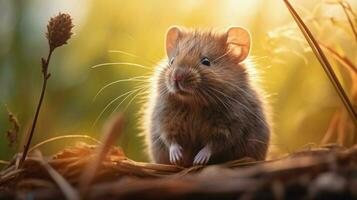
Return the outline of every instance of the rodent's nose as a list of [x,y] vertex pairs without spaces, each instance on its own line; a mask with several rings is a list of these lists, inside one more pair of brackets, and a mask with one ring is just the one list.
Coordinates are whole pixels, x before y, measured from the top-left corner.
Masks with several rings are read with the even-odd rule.
[[177,82],[181,81],[183,78],[182,74],[176,74],[173,76],[173,80]]
[[178,82],[182,82],[185,77],[184,78],[185,74],[184,74],[185,72],[184,71],[180,69],[176,69],[174,72],[172,77],[173,81]]

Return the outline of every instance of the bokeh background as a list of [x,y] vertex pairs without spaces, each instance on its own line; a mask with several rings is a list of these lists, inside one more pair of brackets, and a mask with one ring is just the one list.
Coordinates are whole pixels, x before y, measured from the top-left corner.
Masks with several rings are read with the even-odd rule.
[[[50,64],[51,77],[35,134],[33,144],[55,136],[74,134],[86,134],[99,139],[102,126],[116,105],[110,107],[93,128],[93,123],[107,103],[116,97],[134,88],[137,82],[125,82],[109,87],[93,102],[96,92],[106,84],[117,80],[150,74],[155,68],[155,64],[165,57],[164,50],[164,38],[167,28],[172,25],[223,29],[232,25],[244,26],[250,30],[253,38],[252,59],[261,76],[260,83],[267,92],[272,111],[274,130],[272,149],[278,149],[280,153],[292,152],[309,144],[319,144],[331,125],[331,120],[336,112],[342,109],[342,105],[330,82],[301,35],[282,1],[278,0],[182,0],[178,1],[152,0],[145,1],[139,0],[75,0],[0,0],[0,159],[8,160],[20,149],[23,133],[29,128],[39,96],[42,80],[40,65],[40,58],[47,55],[48,47],[45,37],[46,24],[50,18],[61,12],[69,13],[73,17],[74,33],[68,44],[56,50]],[[355,63],[357,62],[357,44],[342,8],[336,1],[300,0],[292,3],[304,18],[316,37]],[[130,158],[141,161],[146,161],[147,157],[144,152],[144,140],[139,135],[139,111],[141,103],[139,98],[133,101],[124,112],[126,120],[125,132],[118,143]],[[18,137],[18,145],[12,148],[7,145],[6,132],[11,126],[8,120],[5,104],[18,118],[21,124],[21,131]],[[346,90],[350,94],[353,79],[340,63],[327,54]],[[45,154],[49,154],[74,143],[78,140],[72,139],[54,142],[43,147]],[[129,62],[149,66],[149,70],[130,66],[116,65],[90,69],[94,65],[113,62]],[[357,1],[349,0],[349,5],[356,11]],[[131,98],[127,99],[117,111],[123,111]],[[115,53],[110,50],[122,51],[127,53]],[[346,115],[344,123],[349,123]]]

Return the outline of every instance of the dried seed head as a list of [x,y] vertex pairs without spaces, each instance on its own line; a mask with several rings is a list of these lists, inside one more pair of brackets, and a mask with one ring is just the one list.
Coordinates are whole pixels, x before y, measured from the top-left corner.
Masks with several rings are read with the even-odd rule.
[[8,119],[11,124],[12,124],[12,128],[8,129],[6,133],[7,139],[10,147],[15,147],[15,146],[17,142],[18,134],[20,129],[20,125],[18,120],[15,115],[11,112],[7,106],[5,104],[8,114]]
[[73,34],[71,31],[73,27],[71,16],[69,14],[65,14],[59,13],[58,15],[50,19],[50,20],[47,26],[47,31],[46,36],[48,40],[51,51],[52,50],[65,44],[67,44],[68,38],[69,40],[72,34]]

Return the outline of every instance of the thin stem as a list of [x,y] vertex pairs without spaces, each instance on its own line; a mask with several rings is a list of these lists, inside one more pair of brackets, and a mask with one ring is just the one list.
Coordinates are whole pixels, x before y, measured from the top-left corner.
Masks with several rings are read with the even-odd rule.
[[346,18],[347,18],[352,30],[353,34],[355,38],[356,44],[357,42],[357,31],[355,27],[353,21],[352,23],[352,19],[351,19],[349,14],[348,13],[346,9],[346,7],[345,7],[343,2],[340,2],[340,6],[341,6],[346,16]]
[[347,67],[356,74],[357,74],[357,67],[353,64],[351,60],[350,60],[345,56],[340,54],[332,48],[328,46],[321,42],[319,42],[320,46],[327,50],[328,52],[332,54],[333,57],[337,60],[343,65]]
[[47,82],[50,76],[50,75],[48,72],[48,67],[49,63],[53,50],[54,49],[50,49],[46,60],[44,61],[42,58],[42,65],[43,81],[42,88],[39,100],[34,118],[29,135],[26,142],[22,156],[20,161],[20,165],[21,167],[27,155],[31,142],[36,126],[38,117],[40,112],[42,103],[44,98],[45,91],[47,86]]

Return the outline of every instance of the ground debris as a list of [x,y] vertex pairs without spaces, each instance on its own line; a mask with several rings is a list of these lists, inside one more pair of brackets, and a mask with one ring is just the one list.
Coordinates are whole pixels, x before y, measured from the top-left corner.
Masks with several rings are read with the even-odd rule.
[[[357,145],[349,149],[340,147],[336,145],[326,145],[321,147],[304,150],[279,159],[262,162],[256,162],[251,159],[247,158],[218,165],[214,165],[205,167],[199,166],[188,168],[184,168],[176,166],[137,162],[126,157],[122,150],[118,147],[111,148],[101,164],[84,199],[218,199],[342,199],[357,199]],[[11,199],[24,198],[30,194],[37,199],[64,199],[65,196],[39,161],[38,157],[32,155],[27,158],[22,169],[16,169],[14,163],[7,166],[0,174],[0,199],[6,198]],[[80,188],[79,181],[82,172],[86,165],[93,159],[96,146],[83,143],[67,148],[52,156],[42,158],[55,170],[75,189]]]

